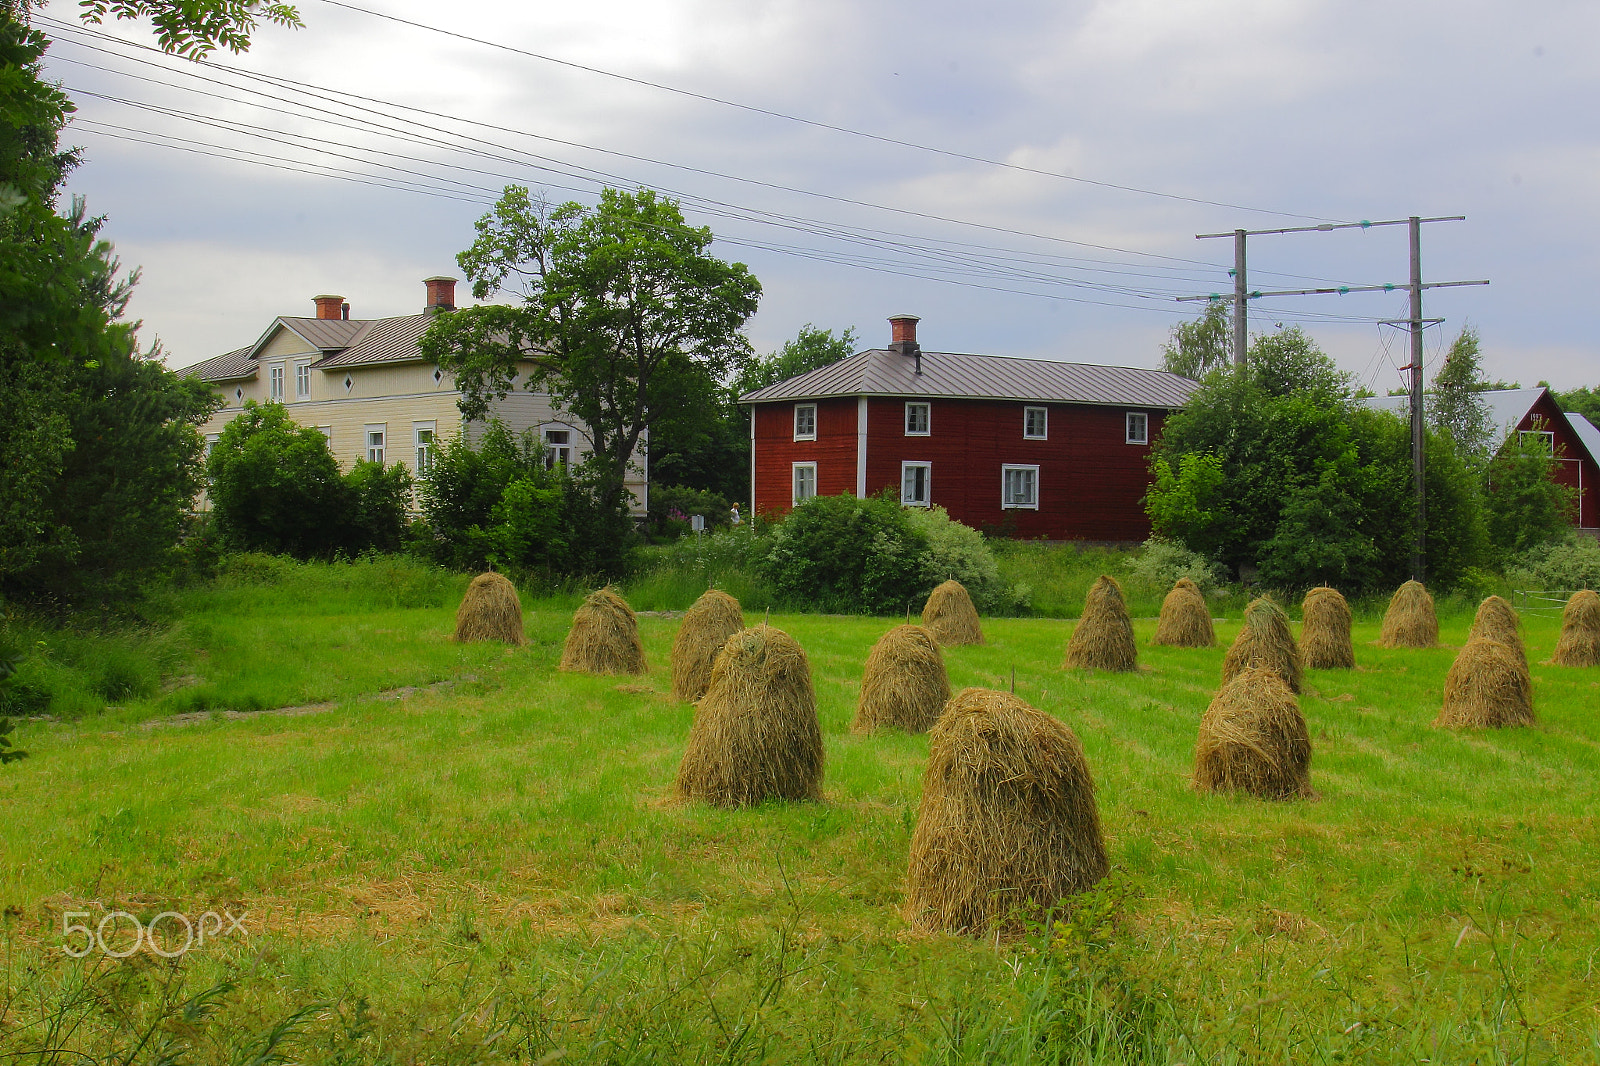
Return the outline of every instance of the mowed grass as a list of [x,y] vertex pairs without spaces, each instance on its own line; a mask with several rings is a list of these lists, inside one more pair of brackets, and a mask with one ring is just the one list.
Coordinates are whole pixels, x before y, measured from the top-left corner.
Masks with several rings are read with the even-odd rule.
[[[1150,647],[1154,620],[1135,621],[1143,670],[1135,675],[1067,673],[1060,666],[1070,620],[986,619],[987,646],[946,649],[952,684],[1010,688],[1077,731],[1094,773],[1113,870],[1110,886],[1063,931],[998,945],[915,933],[899,912],[928,739],[848,733],[865,654],[895,619],[773,615],[809,652],[827,747],[826,801],[731,812],[674,803],[671,786],[693,711],[667,697],[674,617],[640,619],[652,672],[638,679],[557,674],[571,603],[528,603],[526,648],[450,644],[453,601],[408,606],[306,586],[288,572],[249,597],[234,587],[192,597],[185,623],[214,706],[333,703],[310,713],[161,717],[177,694],[77,722],[27,722],[16,738],[32,757],[0,770],[0,911],[4,912],[0,1053],[24,1061],[157,1061],[164,1047],[188,1061],[481,1062],[1600,1062],[1600,671],[1544,667],[1558,630],[1551,616],[1526,619],[1539,725],[1527,730],[1456,734],[1431,728],[1454,647],[1407,652],[1374,648],[1376,623],[1358,624],[1358,671],[1309,671],[1302,706],[1313,736],[1315,801],[1282,804],[1194,794],[1187,783],[1197,726],[1239,619],[1218,625],[1223,647],[1198,651]],[[230,913],[242,922],[171,961],[144,950],[124,959],[63,954],[64,914],[92,925],[118,909],[136,915]],[[1442,640],[1462,644],[1470,615],[1444,618]],[[127,919],[106,927],[113,949],[130,942]]]

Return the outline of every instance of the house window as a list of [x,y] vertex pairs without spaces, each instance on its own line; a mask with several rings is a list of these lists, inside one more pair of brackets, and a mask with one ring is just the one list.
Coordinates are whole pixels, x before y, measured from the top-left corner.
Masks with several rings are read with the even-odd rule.
[[905,435],[930,435],[930,404],[925,402],[906,402],[905,407]]
[[433,469],[434,457],[436,423],[432,421],[413,423],[416,472],[420,475],[429,473]]
[[386,423],[365,426],[366,454],[369,461],[381,464],[385,461],[384,457],[386,440]]
[[817,495],[817,471],[815,462],[794,463],[792,469],[793,497],[792,502],[796,506]]
[[1526,446],[1532,443],[1540,443],[1554,455],[1555,440],[1553,431],[1529,430],[1523,430],[1518,433],[1519,444]]
[[311,392],[311,363],[303,362],[295,365],[295,395],[297,400],[305,400],[310,398]]
[[550,470],[558,466],[571,467],[571,431],[564,429],[546,429],[543,434],[545,449],[545,469]]
[[274,402],[282,402],[285,397],[285,368],[283,364],[274,364],[269,369],[270,393],[270,400]]
[[1006,509],[1038,509],[1038,475],[1039,467],[1035,465],[1002,465],[1002,507]]
[[214,447],[220,439],[220,433],[207,433],[205,440],[204,457],[208,460]]
[[1040,406],[1026,406],[1024,410],[1024,438],[1029,439],[1048,439],[1048,408]]
[[1148,414],[1144,412],[1126,412],[1126,443],[1133,444],[1148,444]]
[[332,450],[333,436],[333,426],[317,426],[316,429],[324,436],[328,443],[330,451]]
[[930,505],[931,464],[926,462],[902,462],[902,481],[901,502],[903,506],[920,506],[925,507]]
[[816,440],[816,433],[817,409],[815,404],[796,404],[794,410],[794,440]]

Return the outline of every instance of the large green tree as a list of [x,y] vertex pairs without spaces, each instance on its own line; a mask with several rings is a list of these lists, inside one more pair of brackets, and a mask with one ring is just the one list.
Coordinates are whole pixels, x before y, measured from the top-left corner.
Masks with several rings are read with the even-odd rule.
[[[1302,331],[1290,329],[1256,338],[1247,368],[1212,370],[1184,408],[1168,420],[1153,458],[1153,485],[1145,503],[1157,531],[1240,571],[1255,567],[1264,581],[1287,588],[1325,582],[1349,589],[1365,589],[1404,579],[1410,553],[1394,549],[1411,541],[1409,437],[1403,424],[1391,414],[1369,410],[1353,402],[1351,383]],[[1476,560],[1482,525],[1471,477],[1438,441],[1429,440],[1429,575],[1446,586]]]
[[749,346],[740,329],[757,308],[761,285],[743,264],[725,262],[710,254],[711,230],[688,225],[676,203],[649,190],[631,192],[606,189],[594,207],[569,202],[552,208],[519,186],[509,186],[493,210],[477,221],[477,240],[457,258],[480,301],[510,291],[516,302],[475,306],[438,316],[421,342],[426,354],[455,375],[465,417],[484,418],[493,399],[506,397],[520,372],[524,389],[545,391],[583,423],[591,444],[598,506],[609,515],[626,509],[624,478],[647,433],[682,439],[716,424],[720,385],[749,358]]
[[1488,408],[1478,394],[1491,387],[1482,378],[1482,364],[1479,335],[1471,326],[1463,328],[1453,343],[1426,399],[1428,422],[1436,429],[1447,432],[1459,456],[1472,467],[1480,467],[1487,459],[1487,448],[1495,433]]
[[213,408],[209,393],[161,368],[157,354],[138,352],[134,324],[121,320],[133,278],[122,273],[108,244],[97,237],[102,220],[90,217],[79,200],[62,210],[59,203],[65,179],[77,162],[77,153],[60,149],[59,135],[73,106],[40,72],[39,63],[50,42],[29,23],[27,5],[0,2],[0,225],[0,399],[0,593],[68,600],[124,594],[165,563],[196,485],[201,442],[196,429]]
[[1226,367],[1232,362],[1232,318],[1229,305],[1219,299],[1208,303],[1200,318],[1173,326],[1163,350],[1163,367],[1167,371],[1198,379],[1210,371]]
[[1555,393],[1555,398],[1563,411],[1580,413],[1592,423],[1600,425],[1600,387],[1579,387],[1568,391]]

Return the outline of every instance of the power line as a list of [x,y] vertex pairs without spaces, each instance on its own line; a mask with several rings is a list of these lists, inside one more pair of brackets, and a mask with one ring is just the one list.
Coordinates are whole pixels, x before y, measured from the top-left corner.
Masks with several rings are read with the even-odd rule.
[[701,101],[876,142],[1024,173],[1070,181],[1114,190],[1209,206],[1325,222],[1337,221],[1320,216],[1233,204],[1098,180],[1030,167],[824,122],[631,76],[468,35],[441,27],[389,14],[339,0],[321,0],[330,5],[487,47]]

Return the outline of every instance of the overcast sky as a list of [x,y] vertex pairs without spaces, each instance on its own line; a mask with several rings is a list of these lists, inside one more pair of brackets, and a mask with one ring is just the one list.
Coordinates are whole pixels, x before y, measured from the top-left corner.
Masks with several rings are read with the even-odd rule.
[[[1480,330],[1489,375],[1565,387],[1600,384],[1595,317],[1600,174],[1600,5],[1582,2],[1482,3],[1247,0],[855,3],[828,0],[594,0],[581,4],[352,0],[376,15],[324,0],[304,0],[302,30],[261,27],[248,54],[189,64],[74,31],[76,3],[56,1],[39,22],[56,39],[47,67],[80,106],[65,139],[86,149],[69,188],[86,197],[125,264],[144,271],[130,310],[177,368],[252,343],[277,315],[311,315],[313,295],[343,294],[357,319],[420,311],[424,276],[461,273],[453,257],[473,240],[473,224],[508,181],[591,203],[600,184],[653,186],[681,198],[688,219],[717,233],[716,254],[749,263],[765,290],[748,332],[758,350],[771,350],[806,324],[857,331],[864,348],[888,342],[888,314],[918,313],[923,348],[1154,367],[1170,325],[1201,310],[1175,296],[1231,291],[1232,240],[1195,240],[1196,233],[1461,214],[1468,220],[1423,226],[1424,280],[1492,280],[1489,287],[1430,290],[1427,353],[1432,366],[1465,322]],[[1258,291],[1407,281],[1406,227],[1398,227],[1251,237],[1249,284]],[[1255,300],[1252,330],[1299,322],[1346,368],[1380,393],[1399,384],[1406,337],[1377,321],[1406,316],[1404,292]],[[138,23],[98,28],[132,45],[152,42]]]

